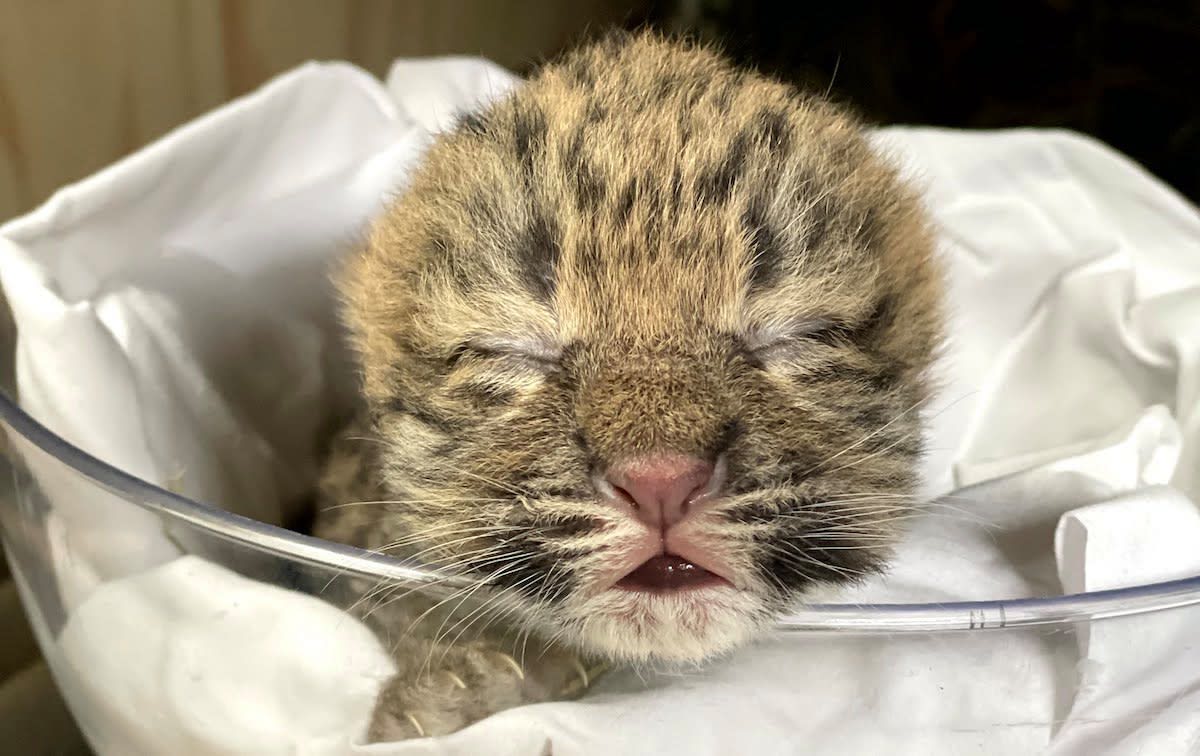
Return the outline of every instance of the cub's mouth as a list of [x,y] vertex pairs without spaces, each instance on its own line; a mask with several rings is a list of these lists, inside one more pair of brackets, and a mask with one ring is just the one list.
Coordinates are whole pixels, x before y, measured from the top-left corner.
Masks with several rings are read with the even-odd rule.
[[616,582],[615,587],[622,590],[652,593],[666,593],[681,592],[730,584],[728,580],[678,555],[666,553],[651,557]]

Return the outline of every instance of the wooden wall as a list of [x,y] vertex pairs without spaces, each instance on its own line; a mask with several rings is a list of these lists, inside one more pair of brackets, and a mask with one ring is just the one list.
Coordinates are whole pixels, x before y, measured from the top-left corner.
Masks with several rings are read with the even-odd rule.
[[265,79],[309,59],[348,59],[381,76],[395,57],[452,53],[480,54],[519,71],[595,29],[636,20],[646,3],[635,0],[0,0],[0,220],[27,211],[63,184],[79,179],[179,124],[261,84]]

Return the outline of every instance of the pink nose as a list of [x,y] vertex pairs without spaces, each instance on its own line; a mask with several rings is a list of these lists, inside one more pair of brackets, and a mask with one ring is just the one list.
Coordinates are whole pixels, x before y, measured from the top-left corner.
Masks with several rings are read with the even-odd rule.
[[626,461],[609,469],[605,476],[607,482],[614,490],[618,498],[631,507],[631,514],[652,527],[665,529],[684,519],[701,501],[710,497],[714,492],[714,465],[698,458],[676,454],[661,454]]

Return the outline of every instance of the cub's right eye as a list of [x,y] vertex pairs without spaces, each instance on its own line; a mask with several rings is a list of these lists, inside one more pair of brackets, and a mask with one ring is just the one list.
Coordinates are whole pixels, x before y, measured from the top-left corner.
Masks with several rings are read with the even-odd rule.
[[485,339],[472,339],[458,344],[451,351],[447,361],[452,368],[466,361],[489,363],[500,368],[518,368],[531,369],[546,373],[556,371],[560,365],[561,351],[552,349],[544,342],[537,340],[526,340],[490,337]]

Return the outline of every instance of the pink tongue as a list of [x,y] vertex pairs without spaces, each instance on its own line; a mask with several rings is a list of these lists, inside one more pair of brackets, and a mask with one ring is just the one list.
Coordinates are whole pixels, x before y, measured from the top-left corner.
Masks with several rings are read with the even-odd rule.
[[709,571],[677,556],[664,554],[651,558],[619,581],[616,586],[629,590],[656,592],[667,592],[695,588],[720,582],[721,578]]

